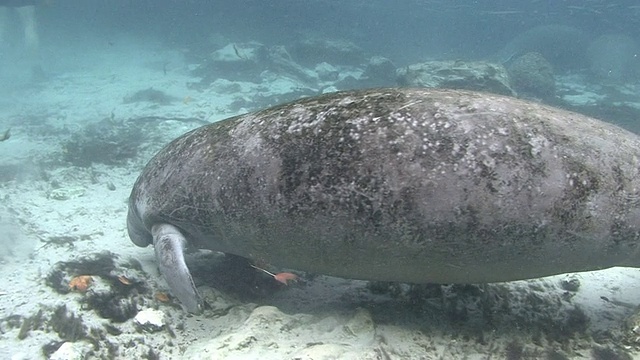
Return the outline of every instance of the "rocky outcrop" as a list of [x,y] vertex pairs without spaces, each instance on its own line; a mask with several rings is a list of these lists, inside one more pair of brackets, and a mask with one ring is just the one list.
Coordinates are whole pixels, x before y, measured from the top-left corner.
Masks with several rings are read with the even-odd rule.
[[558,70],[572,70],[584,68],[586,64],[585,51],[588,44],[588,39],[584,32],[576,28],[563,25],[544,25],[532,28],[517,35],[510,41],[496,54],[495,61],[505,64],[529,52],[537,52],[541,54]]
[[387,58],[380,56],[372,56],[369,60],[361,77],[362,84],[369,87],[393,86],[396,80],[396,68],[392,61]]
[[268,71],[295,79],[301,83],[310,86],[315,85],[316,80],[313,71],[305,68],[293,60],[287,49],[283,46],[269,46],[256,42],[247,42],[245,43],[231,43],[213,52],[206,61],[193,71],[193,74],[202,78],[198,87],[204,88],[219,78],[223,78],[233,81],[245,81],[258,83],[262,82],[263,72]]
[[510,88],[508,75],[506,70],[502,65],[485,62],[467,62],[458,60],[456,61],[432,61],[411,65],[397,70],[398,80],[400,86],[463,89],[481,91],[513,96],[516,93]]
[[510,63],[507,68],[510,80],[510,84],[517,93],[519,97],[545,99],[551,99],[555,97],[555,82],[552,65],[539,53],[535,52],[531,52],[523,55],[517,58]]
[[307,67],[313,67],[317,64],[324,62],[336,65],[359,66],[367,61],[364,50],[351,42],[344,40],[318,39],[306,39],[295,43],[290,46],[290,53],[295,61],[300,64]]

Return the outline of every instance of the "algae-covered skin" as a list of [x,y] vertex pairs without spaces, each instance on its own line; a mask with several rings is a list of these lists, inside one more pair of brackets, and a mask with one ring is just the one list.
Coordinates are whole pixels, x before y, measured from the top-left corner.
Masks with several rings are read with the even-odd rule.
[[136,245],[145,246],[153,242],[151,230],[157,224],[173,224],[193,248],[204,248],[239,255],[260,263],[347,278],[424,283],[478,283],[514,280],[617,266],[639,266],[640,211],[639,176],[640,139],[634,134],[592,118],[509,97],[465,91],[426,89],[376,89],[343,92],[302,100],[198,128],[173,141],[151,160],[136,182],[130,198],[128,224],[130,236]]

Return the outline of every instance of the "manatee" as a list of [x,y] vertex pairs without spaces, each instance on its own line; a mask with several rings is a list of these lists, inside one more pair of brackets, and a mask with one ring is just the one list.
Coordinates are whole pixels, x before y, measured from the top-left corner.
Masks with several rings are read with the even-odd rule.
[[639,266],[640,210],[640,138],[624,129],[582,115],[508,97],[470,91],[392,88],[341,92],[298,101],[200,127],[174,140],[150,160],[137,180],[130,196],[127,224],[130,238],[138,246],[153,244],[159,267],[172,291],[188,311],[197,313],[204,307],[184,260],[185,248],[208,249],[244,257],[253,262],[346,278],[413,283],[483,283],[509,281],[619,266]]

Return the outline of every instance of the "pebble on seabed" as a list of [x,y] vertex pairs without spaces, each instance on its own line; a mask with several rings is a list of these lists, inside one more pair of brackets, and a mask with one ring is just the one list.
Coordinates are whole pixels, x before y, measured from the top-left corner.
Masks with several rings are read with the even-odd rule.
[[149,332],[153,332],[160,331],[164,327],[164,323],[165,317],[164,312],[157,310],[149,309],[145,309],[137,313],[133,321],[142,329]]

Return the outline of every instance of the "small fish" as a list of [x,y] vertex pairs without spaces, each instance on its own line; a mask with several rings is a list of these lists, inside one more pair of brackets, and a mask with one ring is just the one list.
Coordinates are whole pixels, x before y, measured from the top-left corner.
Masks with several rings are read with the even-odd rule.
[[9,128],[3,133],[5,134],[0,135],[0,142],[9,139],[11,135],[10,132],[11,128]]
[[294,281],[294,282],[298,280],[298,276],[294,274],[286,272],[279,273],[275,274],[268,271],[262,268],[252,265],[250,266],[265,273],[271,276],[276,280],[281,283],[282,283],[287,286],[289,281]]
[[290,281],[294,282],[298,281],[298,276],[292,273],[286,272],[282,272],[274,275],[274,279],[284,284],[285,285],[289,285],[288,282]]

